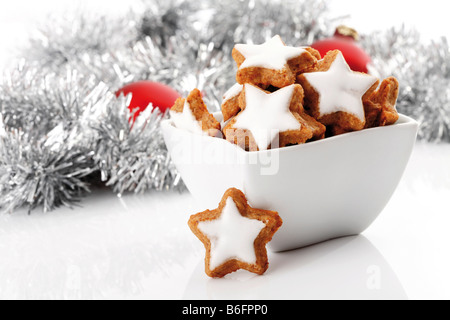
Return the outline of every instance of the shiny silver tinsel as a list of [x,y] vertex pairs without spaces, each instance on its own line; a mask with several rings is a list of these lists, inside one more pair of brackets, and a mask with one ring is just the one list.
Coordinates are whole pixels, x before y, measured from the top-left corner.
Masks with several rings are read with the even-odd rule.
[[50,211],[61,205],[70,206],[79,201],[84,194],[89,191],[89,186],[86,182],[86,177],[95,170],[92,152],[85,148],[69,146],[69,137],[64,133],[58,138],[62,143],[49,144],[45,139],[39,139],[18,129],[4,130],[0,137],[0,209],[9,212],[21,207],[26,206],[31,210],[42,204],[44,211]]
[[134,116],[128,109],[129,100],[122,96],[118,100],[113,93],[106,93],[111,102],[106,104],[99,118],[91,123],[91,128],[96,134],[95,142],[93,143],[94,159],[101,174],[101,180],[105,182],[107,186],[111,186],[116,193],[120,195],[126,192],[140,193],[151,189],[160,191],[169,190],[180,187],[180,178],[171,161],[161,133],[159,129],[160,122],[166,116],[151,105],[139,115],[134,123],[128,120]]
[[95,82],[80,75],[75,71],[68,71],[64,77],[50,73],[42,78],[40,66],[21,64],[18,69],[13,70],[4,78],[1,86],[0,113],[4,123],[0,140],[0,209],[9,212],[26,205],[30,210],[42,204],[44,211],[50,211],[61,205],[69,206],[79,201],[84,194],[89,191],[88,176],[96,170],[93,151],[88,147],[93,138],[85,129],[89,121],[87,116],[98,101],[98,97],[93,97],[91,89]]
[[[0,86],[0,208],[9,212],[24,205],[32,208],[43,204],[44,210],[51,210],[60,205],[70,206],[80,200],[93,181],[102,183],[120,194],[150,190],[170,190],[184,188],[179,175],[171,162],[160,131],[160,121],[167,117],[151,106],[140,116],[134,125],[129,123],[130,113],[127,107],[129,97],[115,98],[115,92],[127,83],[139,80],[152,80],[170,85],[184,96],[194,88],[202,90],[208,107],[213,111],[219,109],[222,95],[235,81],[235,65],[231,57],[231,50],[236,42],[260,43],[278,33],[290,45],[307,45],[318,39],[332,35],[337,24],[342,22],[340,18],[330,16],[326,1],[306,0],[271,1],[265,0],[186,1],[182,0],[142,0],[147,10],[127,13],[121,18],[100,17],[87,13],[80,13],[69,18],[49,19],[39,30],[22,53],[22,62],[5,74]],[[399,110],[422,121],[421,139],[450,141],[448,108],[450,95],[446,82],[449,76],[449,53],[446,41],[433,43],[428,49],[420,43],[418,36],[403,29],[363,37],[362,45],[371,53],[376,71],[381,75],[396,75],[402,85]]]
[[397,107],[399,112],[410,116],[422,123],[418,133],[419,139],[434,142],[450,142],[450,51],[446,37],[432,41],[424,41],[416,29],[404,27],[398,28],[391,28],[387,30],[363,36],[362,45],[367,49],[373,60],[372,71],[382,77],[386,77],[392,75],[399,79],[400,91]]
[[140,32],[138,28],[138,21],[141,15],[137,15],[130,11],[123,17],[117,18],[85,12],[78,12],[74,14],[66,14],[62,16],[49,16],[46,21],[37,27],[30,39],[29,45],[23,49],[24,57],[29,61],[36,61],[44,70],[47,69],[54,71],[64,67],[68,64],[75,65],[80,61],[84,59],[97,59],[106,53],[121,50],[125,47],[133,45],[137,41],[140,36]]
[[[92,180],[96,177],[119,193],[130,192],[142,192],[149,189],[162,190],[182,188],[179,176],[168,157],[166,148],[159,130],[159,123],[164,117],[161,113],[150,106],[137,120],[133,125],[128,121],[131,115],[128,107],[129,99],[115,97],[114,91],[103,82],[98,82],[94,76],[88,76],[65,66],[66,74],[49,74],[43,78],[35,77],[41,71],[37,65],[24,65],[8,75],[2,85],[0,136],[0,209],[9,212],[26,205],[30,210],[42,204],[44,211],[49,211],[61,205],[69,206],[79,201],[82,196],[89,191]],[[15,74],[21,74],[27,81],[21,81]],[[21,91],[15,91],[20,86]]]

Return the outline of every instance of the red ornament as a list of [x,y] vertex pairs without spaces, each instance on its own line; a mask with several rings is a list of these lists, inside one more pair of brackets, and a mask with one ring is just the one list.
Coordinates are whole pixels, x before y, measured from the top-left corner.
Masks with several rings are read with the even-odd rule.
[[311,47],[319,51],[323,58],[329,50],[340,50],[350,67],[354,71],[368,73],[368,69],[367,67],[371,60],[370,56],[358,45],[359,36],[356,30],[345,26],[338,26],[334,36],[327,39],[318,41],[311,45]]
[[130,111],[134,111],[137,110],[134,115],[134,120],[138,117],[140,113],[144,111],[151,102],[155,108],[156,106],[163,113],[174,105],[175,101],[180,97],[180,94],[168,86],[160,83],[148,81],[138,81],[125,86],[116,92],[116,96],[119,97],[121,93],[126,96],[132,92],[132,98],[129,107]]

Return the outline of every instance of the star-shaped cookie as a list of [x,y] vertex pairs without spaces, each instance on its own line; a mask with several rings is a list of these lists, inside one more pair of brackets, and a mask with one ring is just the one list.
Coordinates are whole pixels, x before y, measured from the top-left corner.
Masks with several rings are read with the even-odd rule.
[[341,52],[336,50],[330,52],[318,64],[317,71],[299,75],[297,79],[304,89],[305,93],[305,102],[304,107],[313,117],[323,124],[329,126],[334,134],[364,129],[365,124],[365,115],[363,103],[367,96],[371,94],[378,84],[377,78],[367,74],[352,71],[346,62]]
[[227,274],[242,269],[261,275],[267,270],[269,264],[267,254],[266,245],[281,226],[282,221],[277,212],[259,209],[250,207],[244,194],[240,190],[233,188],[226,191],[217,209],[205,211],[192,216],[188,223],[192,231],[203,243],[206,249],[205,268],[206,274],[211,277],[223,277]]
[[239,104],[239,97],[243,89],[243,85],[237,83],[234,85],[224,94],[221,109],[224,119],[224,121],[227,121],[239,113],[240,109]]
[[239,68],[237,74],[237,82],[241,84],[251,83],[266,89],[270,85],[279,88],[295,83],[297,74],[314,68],[320,55],[315,49],[303,47],[296,47],[286,46],[278,35],[261,45],[245,44],[237,44],[233,50],[232,55]]
[[325,131],[325,127],[304,112],[302,104],[303,100],[303,88],[299,85],[291,85],[278,90],[272,93],[263,90],[251,84],[245,84],[242,92],[239,98],[239,106],[242,111],[235,117],[230,120],[223,130],[224,135],[227,140],[249,151],[266,150],[270,148],[283,147],[290,145],[305,143],[307,140],[323,138]]
[[366,123],[365,128],[369,128],[390,125],[394,124],[400,118],[396,109],[396,104],[399,92],[399,84],[397,79],[393,77],[383,80],[379,88],[363,101],[366,117]]
[[220,130],[221,128],[220,124],[208,110],[203,100],[201,93],[198,89],[194,89],[186,99],[180,98],[176,101],[170,112],[171,119],[176,127],[182,129],[195,133],[200,134],[214,136],[221,136]]

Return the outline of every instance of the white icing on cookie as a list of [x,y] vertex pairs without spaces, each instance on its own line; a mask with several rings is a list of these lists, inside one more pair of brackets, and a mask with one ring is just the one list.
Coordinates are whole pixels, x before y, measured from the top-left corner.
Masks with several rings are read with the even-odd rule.
[[363,122],[365,121],[365,115],[362,101],[362,97],[367,91],[377,80],[377,78],[363,73],[353,72],[348,65],[343,57],[342,53],[339,53],[328,71],[320,72],[304,73],[304,76],[319,94],[319,111],[321,116],[341,111],[349,113],[357,117]]
[[282,70],[289,60],[299,56],[305,52],[305,48],[299,47],[291,47],[284,44],[281,38],[277,35],[270,40],[261,45],[243,44],[237,44],[235,47],[246,59],[240,67],[240,69],[251,67],[260,67],[275,70]]
[[237,83],[234,85],[224,94],[223,99],[223,103],[227,102],[227,101],[232,99],[237,96],[241,93],[243,89],[243,85]]
[[291,85],[278,90],[273,93],[267,93],[260,89],[250,84],[245,84],[245,90],[246,108],[236,117],[236,121],[233,128],[243,129],[251,131],[259,150],[266,150],[278,137],[280,132],[291,130],[299,130],[302,126],[289,109],[295,85]]
[[246,218],[241,215],[232,197],[229,196],[219,218],[211,221],[207,221],[199,222],[198,227],[200,231],[208,237],[211,243],[210,262],[210,269],[213,270],[229,260],[236,259],[245,263],[256,264],[256,258],[254,242],[263,228],[265,228],[265,224],[258,220]]
[[207,132],[203,131],[201,122],[197,120],[193,114],[189,104],[186,99],[183,109],[183,112],[177,112],[170,110],[170,115],[171,119],[176,127],[180,129],[186,130],[190,132],[198,134],[207,135]]

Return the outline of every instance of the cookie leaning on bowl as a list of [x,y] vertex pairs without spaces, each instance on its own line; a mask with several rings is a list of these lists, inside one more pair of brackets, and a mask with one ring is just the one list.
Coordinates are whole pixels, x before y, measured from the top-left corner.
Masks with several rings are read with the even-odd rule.
[[188,224],[191,230],[204,245],[206,250],[205,263],[206,274],[211,277],[220,278],[237,270],[242,269],[261,275],[265,273],[269,266],[266,245],[281,226],[283,222],[277,212],[253,208],[248,204],[245,194],[238,189],[232,188],[225,192],[217,209],[201,212],[190,217]]

